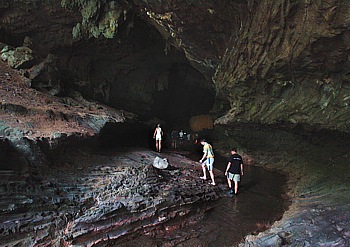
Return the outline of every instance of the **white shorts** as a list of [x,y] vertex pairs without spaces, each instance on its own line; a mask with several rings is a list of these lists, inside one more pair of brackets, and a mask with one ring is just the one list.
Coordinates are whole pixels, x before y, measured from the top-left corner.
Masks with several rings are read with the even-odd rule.
[[240,180],[240,174],[234,174],[229,172],[227,176],[229,179],[234,181],[239,182]]
[[213,169],[214,159],[215,158],[208,158],[202,163],[206,165],[209,171],[211,171]]
[[162,136],[160,135],[156,135],[156,138],[154,139],[158,140],[162,140]]

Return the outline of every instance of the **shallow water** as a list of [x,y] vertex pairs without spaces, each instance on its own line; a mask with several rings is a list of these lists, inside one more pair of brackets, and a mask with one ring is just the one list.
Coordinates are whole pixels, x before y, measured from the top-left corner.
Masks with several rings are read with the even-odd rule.
[[[281,196],[285,193],[286,178],[277,172],[268,171],[258,167],[254,167],[247,165],[244,168],[244,175],[241,179],[238,196],[227,195],[209,205],[213,207],[204,214],[200,214],[196,219],[195,215],[192,223],[178,229],[171,230],[168,235],[161,234],[154,236],[147,236],[135,234],[124,239],[113,243],[109,243],[108,246],[234,246],[241,242],[246,234],[255,233],[264,230],[275,221],[281,218],[282,214],[288,208],[288,202]],[[222,174],[216,174],[216,182],[220,181],[226,185],[226,179],[224,176],[224,170],[226,166],[226,159],[222,157],[215,157],[216,168],[221,170]],[[196,210],[201,211],[200,206]]]
[[[264,229],[275,221],[281,218],[282,214],[288,208],[288,202],[282,196],[286,191],[286,178],[282,175],[276,172],[272,172],[261,168],[245,165],[244,170],[244,176],[241,177],[241,181],[239,185],[239,192],[237,196],[232,195],[228,195],[220,199],[214,203],[214,208],[207,213],[200,224],[192,226],[191,229],[181,229],[186,232],[193,231],[201,233],[197,237],[201,246],[232,246],[241,242],[246,235],[250,233],[255,233]],[[223,174],[216,174],[217,181],[220,176],[224,178],[224,172],[227,163],[226,158],[216,156],[214,164],[216,168],[221,170]]]
[[247,234],[261,230],[268,225],[279,219],[287,206],[286,201],[281,196],[285,191],[285,187],[286,179],[278,173],[267,171],[261,168],[246,166],[244,175],[241,180],[238,196],[226,196],[215,202],[215,206],[206,216],[201,223],[200,230],[204,233],[199,236],[203,245],[214,246],[231,246],[241,241]]

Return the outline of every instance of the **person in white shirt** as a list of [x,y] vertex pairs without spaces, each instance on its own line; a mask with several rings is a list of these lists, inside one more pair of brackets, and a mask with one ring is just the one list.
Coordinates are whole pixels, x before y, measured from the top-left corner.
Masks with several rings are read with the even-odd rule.
[[156,141],[156,150],[157,152],[161,152],[161,147],[163,132],[160,126],[160,124],[157,124],[157,128],[156,126],[153,137]]

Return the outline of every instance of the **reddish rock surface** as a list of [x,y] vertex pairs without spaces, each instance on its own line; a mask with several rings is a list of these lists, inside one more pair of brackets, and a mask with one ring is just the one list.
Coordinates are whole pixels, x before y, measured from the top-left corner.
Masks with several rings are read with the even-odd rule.
[[[135,116],[122,111],[117,111],[80,97],[83,92],[106,102],[114,95],[121,93],[112,103],[117,106],[134,96],[128,106],[151,111],[149,107],[153,93],[160,95],[169,84],[169,73],[173,68],[158,70],[164,63],[166,54],[173,49],[180,52],[207,80],[194,73],[186,73],[190,66],[178,66],[173,72],[184,73],[184,77],[171,77],[176,82],[197,78],[192,88],[203,88],[193,92],[203,95],[204,88],[216,95],[214,111],[217,116],[214,126],[223,125],[227,128],[213,146],[227,150],[233,146],[239,146],[256,165],[285,172],[289,175],[289,195],[293,203],[282,219],[264,233],[246,238],[245,246],[318,246],[349,246],[349,139],[344,133],[349,133],[349,103],[350,98],[349,75],[349,2],[332,0],[318,1],[253,1],[182,1],[132,0],[118,4],[114,1],[22,1],[1,2],[1,42],[21,48],[25,36],[32,36],[34,50],[44,58],[51,52],[58,56],[76,81],[66,80],[67,85],[75,84],[81,91],[75,98],[58,98],[32,89],[23,77],[0,64],[0,137],[2,212],[1,244],[20,245],[49,245],[90,244],[89,238],[100,241],[105,238],[103,231],[115,236],[122,232],[125,221],[127,229],[138,229],[140,217],[151,225],[177,214],[174,210],[165,215],[142,215],[142,209],[154,214],[149,205],[164,205],[158,200],[144,201],[138,197],[126,201],[127,188],[115,193],[124,184],[114,183],[112,190],[103,182],[128,176],[124,181],[137,193],[137,181],[130,180],[135,174],[148,177],[155,188],[160,184],[171,202],[197,200],[196,194],[172,195],[162,179],[172,181],[174,173],[189,174],[179,168],[167,171],[160,177],[148,165],[153,153],[145,155],[145,164],[131,152],[127,156],[141,166],[130,167],[116,166],[121,162],[75,148],[96,135],[108,123],[122,123]],[[147,39],[149,47],[126,41],[132,37],[136,42],[155,35],[154,29],[145,28],[149,24],[156,28],[163,39]],[[271,124],[270,129],[255,125],[244,127],[236,125],[242,123]],[[169,66],[173,61],[184,64],[183,56],[167,60]],[[320,128],[342,131],[341,133],[319,133]],[[301,133],[292,133],[299,123],[305,127]],[[157,64],[150,60],[138,64],[145,57],[158,58]],[[129,54],[135,54],[135,47],[142,52],[129,60]],[[106,206],[97,199],[102,197],[112,204]],[[216,193],[215,188],[207,187],[210,197]],[[100,220],[101,213],[99,206],[108,214]],[[190,185],[184,175],[181,186]],[[113,199],[118,197],[123,203],[114,205]],[[140,89],[137,95],[131,90],[135,86]],[[116,38],[109,40],[101,39],[102,35]],[[134,26],[137,35],[129,36]],[[19,71],[25,76],[31,69]],[[130,88],[130,94],[118,89]],[[101,37],[93,41],[84,38]],[[201,200],[206,200],[205,194],[200,194]],[[158,91],[154,91],[150,85],[154,84]],[[159,40],[158,47],[151,46]],[[77,48],[78,56],[72,57]],[[102,71],[93,75],[90,71]],[[125,210],[130,214],[123,218]],[[135,216],[133,210],[141,210]],[[71,9],[63,8],[61,2]],[[84,225],[80,219],[89,221]],[[81,137],[83,141],[74,143]]]
[[39,245],[56,246],[90,246],[100,243],[106,243],[111,240],[115,240],[127,234],[136,233],[148,236],[156,234],[158,239],[165,237],[173,231],[199,219],[198,215],[193,218],[193,213],[202,214],[211,207],[203,203],[218,199],[226,187],[223,181],[219,180],[223,186],[212,186],[200,179],[201,169],[200,165],[178,154],[162,153],[160,157],[168,159],[170,167],[164,170],[157,169],[152,166],[154,158],[160,154],[147,150],[128,150],[115,152],[93,153],[85,152],[77,148],[72,147],[52,163],[49,168],[42,167],[42,176],[19,175],[12,170],[0,171],[2,193],[0,224],[1,231],[0,244],[10,246],[20,245],[27,246]]
[[[121,112],[94,102],[85,100],[80,101],[69,98],[59,98],[31,88],[26,82],[26,78],[22,76],[18,72],[11,69],[1,61],[0,64],[0,99],[1,97],[0,115],[3,127],[2,132],[4,136],[9,136],[12,134],[31,139],[42,138],[50,138],[61,134],[68,135],[77,134],[91,136],[97,133],[103,125],[99,127],[89,123],[90,119],[96,117],[105,122],[111,121],[116,122],[123,122],[125,119]],[[17,131],[22,133],[10,133]]]

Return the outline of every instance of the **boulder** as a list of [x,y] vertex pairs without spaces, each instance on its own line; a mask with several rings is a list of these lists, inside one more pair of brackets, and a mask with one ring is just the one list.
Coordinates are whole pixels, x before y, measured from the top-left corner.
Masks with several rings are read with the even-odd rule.
[[13,48],[9,46],[5,46],[2,50],[1,53],[1,57],[3,61],[7,61],[8,65],[11,67],[16,69],[29,68],[34,64],[35,56],[34,51],[27,47],[23,46],[15,48]]
[[166,169],[168,166],[168,160],[165,158],[161,158],[157,156],[158,157],[155,157],[153,164],[153,166],[159,169]]

